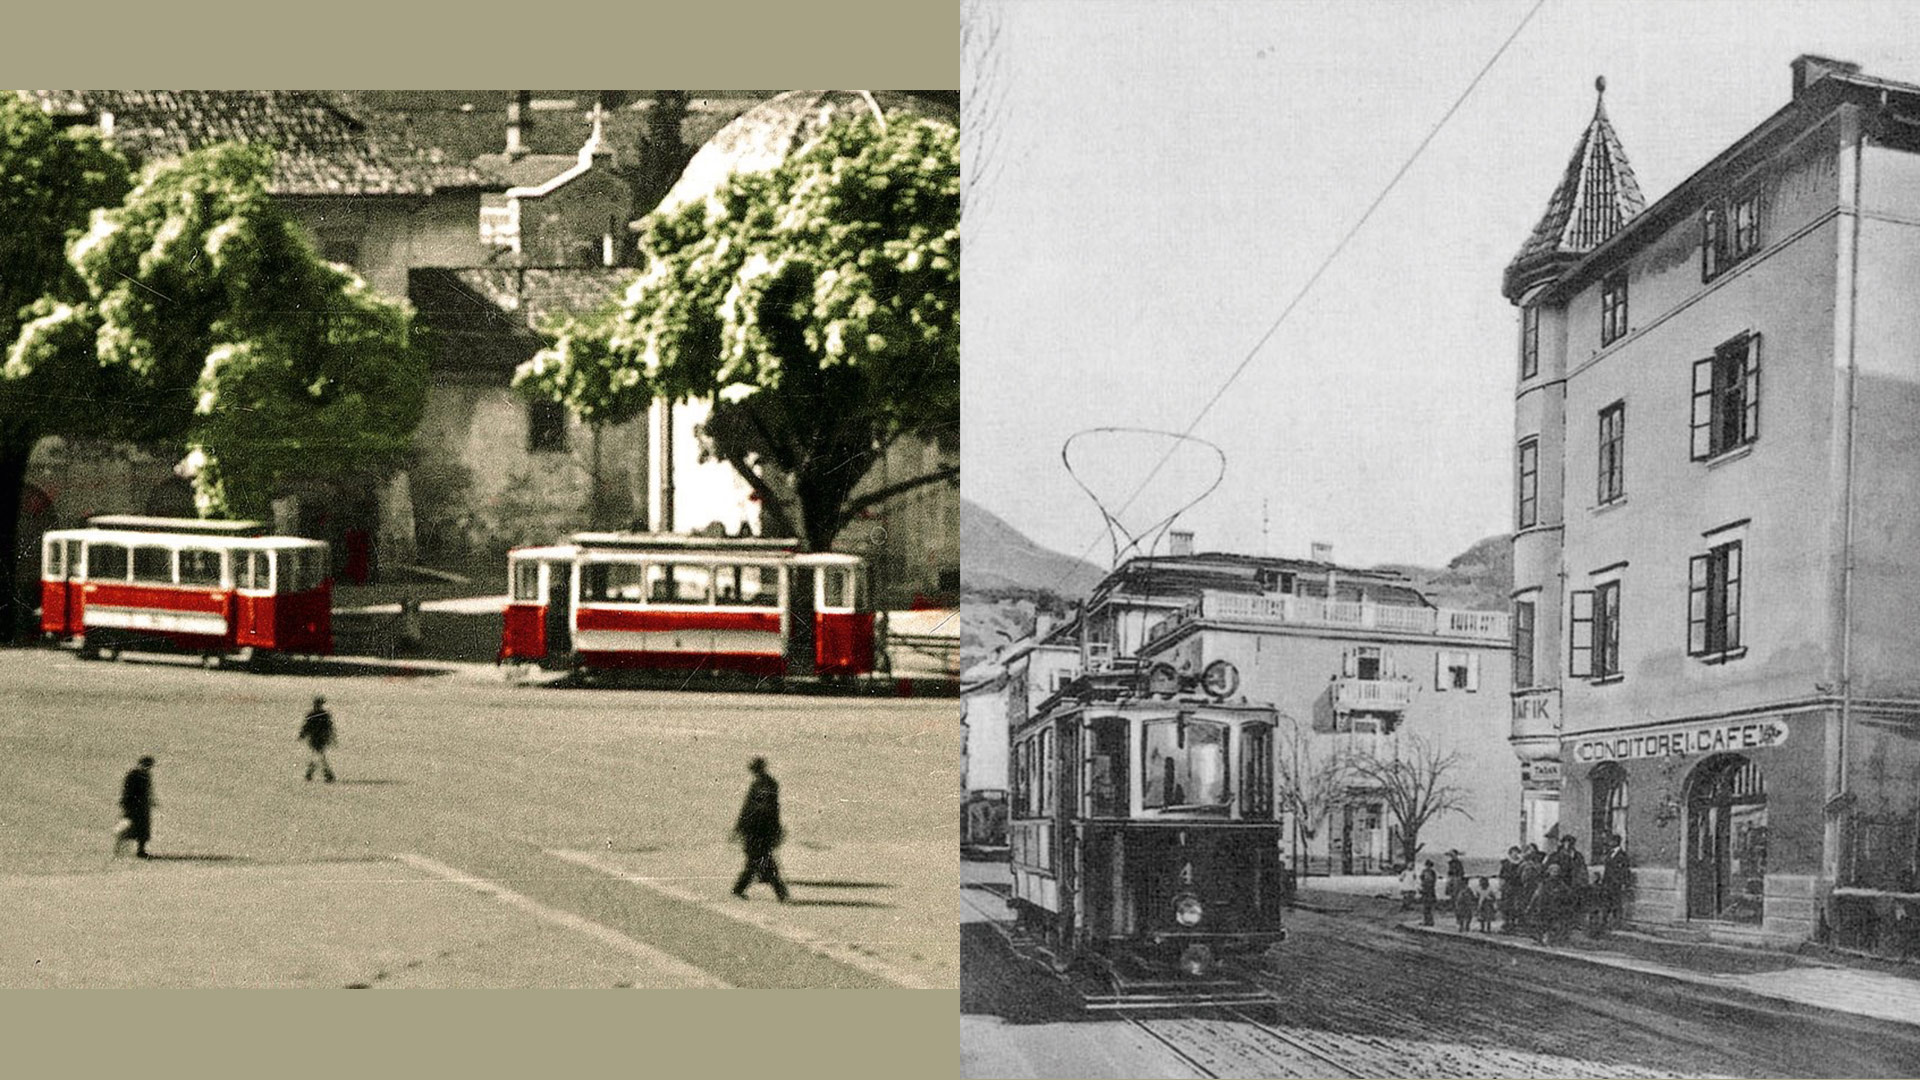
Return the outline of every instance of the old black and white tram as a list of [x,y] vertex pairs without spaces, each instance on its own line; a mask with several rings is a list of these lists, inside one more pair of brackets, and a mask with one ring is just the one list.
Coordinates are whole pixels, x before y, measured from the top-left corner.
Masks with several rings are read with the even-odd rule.
[[1274,766],[1276,711],[1270,706],[1229,699],[1238,674],[1219,662],[1196,685],[1163,666],[1149,672],[1081,677],[1044,702],[1010,734],[1012,904],[1018,935],[1060,971],[1094,971],[1117,1004],[1233,985],[1228,969],[1284,940],[1283,917],[1292,883],[1283,858]]

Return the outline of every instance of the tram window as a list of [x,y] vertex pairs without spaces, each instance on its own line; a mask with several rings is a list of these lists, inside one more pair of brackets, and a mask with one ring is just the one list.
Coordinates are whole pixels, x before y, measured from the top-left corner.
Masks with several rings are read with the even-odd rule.
[[777,574],[772,568],[756,566],[742,566],[738,568],[739,587],[737,603],[764,606],[774,606],[778,605]]
[[65,573],[70,576],[75,576],[79,574],[82,561],[82,541],[75,539],[65,540]]
[[157,584],[171,584],[173,580],[173,550],[164,547],[140,546],[133,549],[133,580],[140,583]]
[[1243,728],[1242,741],[1242,814],[1248,818],[1266,818],[1271,816],[1273,787],[1271,732],[1266,726],[1250,724]]
[[1088,785],[1090,815],[1098,817],[1126,816],[1129,812],[1128,747],[1128,725],[1124,718],[1111,717],[1095,721],[1092,733]]
[[643,597],[643,565],[638,563],[595,562],[585,565],[582,583],[582,599],[589,601],[638,602]]
[[126,581],[128,577],[129,555],[128,549],[124,545],[107,543],[88,544],[86,562],[88,579],[95,580]]
[[651,564],[646,567],[647,595],[652,602],[682,604],[707,604],[712,602],[712,574],[708,566],[683,564]]
[[235,575],[235,583],[238,588],[253,590],[266,590],[270,588],[269,552],[251,549],[252,551],[236,552]]
[[851,606],[850,570],[832,568],[824,572],[824,607],[839,608]]
[[530,560],[514,563],[512,599],[519,602],[536,602],[540,600],[539,591],[539,563]]
[[722,565],[712,568],[714,595],[716,603],[723,605],[734,605],[739,603],[739,576],[740,568],[736,566]]
[[179,551],[179,582],[183,585],[220,586],[222,577],[222,553],[216,550],[187,548]]
[[64,544],[57,540],[51,540],[46,543],[43,558],[43,577],[56,578],[65,576]]
[[1143,747],[1143,806],[1155,809],[1186,807],[1224,807],[1229,799],[1226,768],[1227,726],[1221,723],[1184,718],[1146,723]]

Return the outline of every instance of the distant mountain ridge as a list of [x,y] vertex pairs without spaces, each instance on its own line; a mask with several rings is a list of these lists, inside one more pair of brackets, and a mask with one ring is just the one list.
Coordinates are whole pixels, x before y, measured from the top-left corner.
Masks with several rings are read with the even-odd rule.
[[1042,547],[990,511],[962,497],[960,509],[962,593],[1043,599],[1048,595],[1069,601],[1081,600],[1106,574],[1105,570],[1089,562]]

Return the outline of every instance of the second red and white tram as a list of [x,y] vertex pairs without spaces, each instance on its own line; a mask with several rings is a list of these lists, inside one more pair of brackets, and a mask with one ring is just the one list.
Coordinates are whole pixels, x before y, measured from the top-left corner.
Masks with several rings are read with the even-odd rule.
[[563,544],[513,549],[508,560],[509,589],[500,659],[506,662],[599,669],[707,670],[773,677],[795,674],[851,676],[873,671],[875,616],[868,603],[863,559],[840,553],[801,553],[793,540],[627,533],[580,533]]
[[211,657],[268,654],[326,655],[332,652],[329,546],[321,541],[268,534],[259,522],[99,515],[84,528],[49,530],[42,539],[41,629],[53,639],[77,643],[87,655],[112,655],[127,647],[161,646]]

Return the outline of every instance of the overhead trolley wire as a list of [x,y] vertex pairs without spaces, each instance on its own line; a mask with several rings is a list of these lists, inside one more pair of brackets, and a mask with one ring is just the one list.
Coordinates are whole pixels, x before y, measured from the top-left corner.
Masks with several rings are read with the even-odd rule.
[[[1362,214],[1345,233],[1181,434],[1183,439],[1191,435],[1284,324],[1387,198],[1393,192],[1430,145],[1545,4],[1547,0],[1536,0],[1523,17],[1423,138]],[[1181,445],[1174,442],[1114,514],[1124,513],[1147,488]],[[1098,545],[1100,537],[1096,535],[1081,552],[1079,560],[1084,562]],[[1055,582],[1056,587],[1067,578],[1064,571]]]

